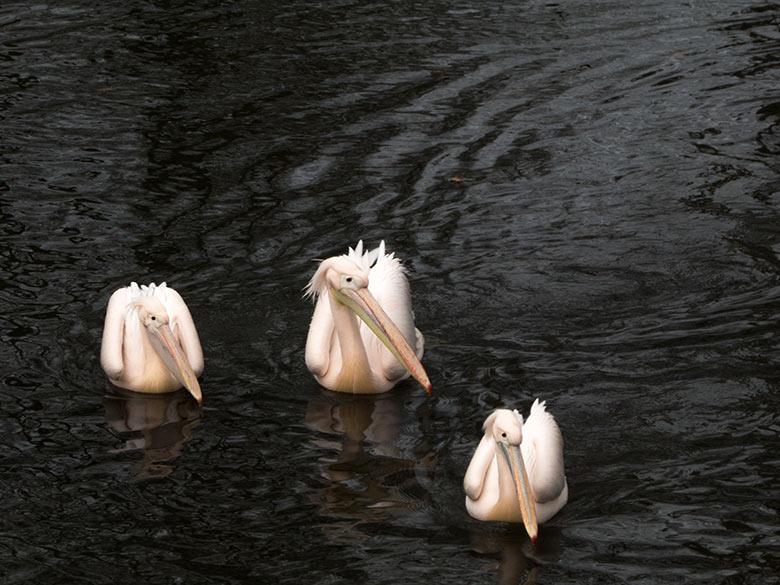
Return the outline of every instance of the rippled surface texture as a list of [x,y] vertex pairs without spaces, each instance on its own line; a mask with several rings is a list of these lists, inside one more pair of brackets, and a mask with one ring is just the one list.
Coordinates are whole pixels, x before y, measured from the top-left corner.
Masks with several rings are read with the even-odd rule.
[[[766,2],[445,2],[67,1],[36,4],[10,1],[0,6],[1,430],[0,576],[3,583],[540,583],[778,583],[780,571],[780,174],[780,6]],[[342,252],[362,238],[371,247],[384,238],[408,268],[433,396],[409,382],[377,398],[337,396],[318,387],[304,366],[303,349],[312,307],[300,294],[319,259]],[[570,501],[532,544],[517,526],[477,523],[465,513],[461,480],[488,413],[497,406],[528,408],[535,397],[546,400],[564,432]],[[98,360],[103,315],[110,292],[131,282],[166,281],[185,296],[198,327],[206,359],[203,409],[182,393],[156,398],[118,391],[107,382]]]

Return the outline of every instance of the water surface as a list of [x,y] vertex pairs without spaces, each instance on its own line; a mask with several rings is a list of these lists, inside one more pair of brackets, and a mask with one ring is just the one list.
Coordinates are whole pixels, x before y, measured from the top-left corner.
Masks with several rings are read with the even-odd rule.
[[[0,8],[0,182],[2,512],[0,562],[4,583],[476,583],[778,583],[780,571],[780,386],[777,327],[780,314],[780,40],[777,5],[765,2],[481,2],[303,3],[70,0],[51,4],[11,2]],[[342,252],[362,238],[369,247],[384,239],[408,268],[433,396],[409,382],[380,397],[341,397],[316,386],[302,360],[311,304],[300,296],[319,259]],[[535,397],[546,400],[565,434],[570,501],[532,544],[517,527],[477,523],[465,514],[461,481],[488,412],[503,405],[527,411]],[[132,281],[166,281],[184,295],[198,327],[206,356],[201,410],[183,393],[148,398],[112,388],[97,363],[103,315],[110,292]]]

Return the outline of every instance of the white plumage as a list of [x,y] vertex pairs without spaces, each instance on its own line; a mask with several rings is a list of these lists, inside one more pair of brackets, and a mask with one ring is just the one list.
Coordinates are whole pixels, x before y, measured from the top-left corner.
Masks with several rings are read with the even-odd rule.
[[568,488],[564,471],[563,438],[554,417],[546,410],[545,403],[536,399],[532,406],[529,417],[524,422],[517,410],[497,409],[484,422],[484,435],[469,465],[464,478],[467,511],[472,517],[482,520],[523,522],[530,536],[535,540],[538,523],[544,523],[555,515],[568,501]]
[[354,249],[350,248],[348,254],[329,258],[321,262],[306,288],[306,295],[317,299],[306,343],[306,364],[319,383],[332,390],[356,393],[379,393],[387,391],[411,374],[430,392],[430,383],[420,361],[423,354],[424,338],[415,327],[408,281],[400,261],[392,253],[386,254],[384,241],[375,249],[364,252],[362,240]]
[[202,396],[197,377],[203,370],[203,356],[198,334],[187,306],[179,293],[164,284],[137,285],[134,281],[130,286],[120,288],[112,294],[107,307],[101,349],[101,364],[112,383],[120,387],[141,392],[157,393],[170,392],[184,386],[201,402]]

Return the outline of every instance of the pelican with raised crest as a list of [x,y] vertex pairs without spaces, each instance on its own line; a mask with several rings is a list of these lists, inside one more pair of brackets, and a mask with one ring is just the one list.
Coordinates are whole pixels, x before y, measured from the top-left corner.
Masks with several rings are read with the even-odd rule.
[[522,522],[532,540],[536,540],[539,524],[551,519],[568,501],[568,488],[564,471],[563,442],[560,430],[554,418],[546,409],[545,404],[537,399],[532,405],[529,417],[524,422],[517,410],[497,409],[486,420],[483,426],[484,434],[467,469],[464,479],[467,512],[474,518],[487,521]]
[[384,241],[374,250],[364,252],[361,240],[354,249],[350,248],[348,254],[332,257],[322,261],[306,288],[306,295],[317,299],[307,338],[305,356],[307,367],[322,386],[335,391],[366,394],[387,392],[399,382],[411,375],[431,394],[431,384],[420,360],[423,354],[424,336],[415,328],[408,280],[400,262],[392,253],[386,254]]
[[204,364],[202,351],[198,335],[189,310],[179,293],[164,284],[137,285],[134,281],[130,286],[120,288],[112,294],[107,307],[101,349],[101,364],[113,385],[140,392],[151,393],[172,392],[183,386],[201,403],[202,395],[197,377],[202,372]]

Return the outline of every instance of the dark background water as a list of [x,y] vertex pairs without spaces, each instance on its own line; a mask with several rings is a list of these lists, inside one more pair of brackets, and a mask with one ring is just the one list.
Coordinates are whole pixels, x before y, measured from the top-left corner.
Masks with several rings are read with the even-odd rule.
[[[780,338],[780,5],[769,2],[327,2],[64,0],[50,3],[7,2],[0,7],[1,447],[0,581],[7,583],[604,583],[780,583]],[[303,364],[303,348],[312,306],[300,296],[318,258],[340,253],[361,238],[371,247],[384,238],[408,269],[434,393],[431,398],[410,382],[379,398],[336,396],[317,387]],[[461,480],[487,414],[498,405],[527,409],[536,396],[546,400],[564,432],[570,502],[532,545],[517,527],[476,523],[464,511]],[[203,409],[182,394],[150,398],[118,391],[108,384],[98,362],[103,313],[111,291],[132,281],[166,281],[184,295],[199,329],[206,359]]]

